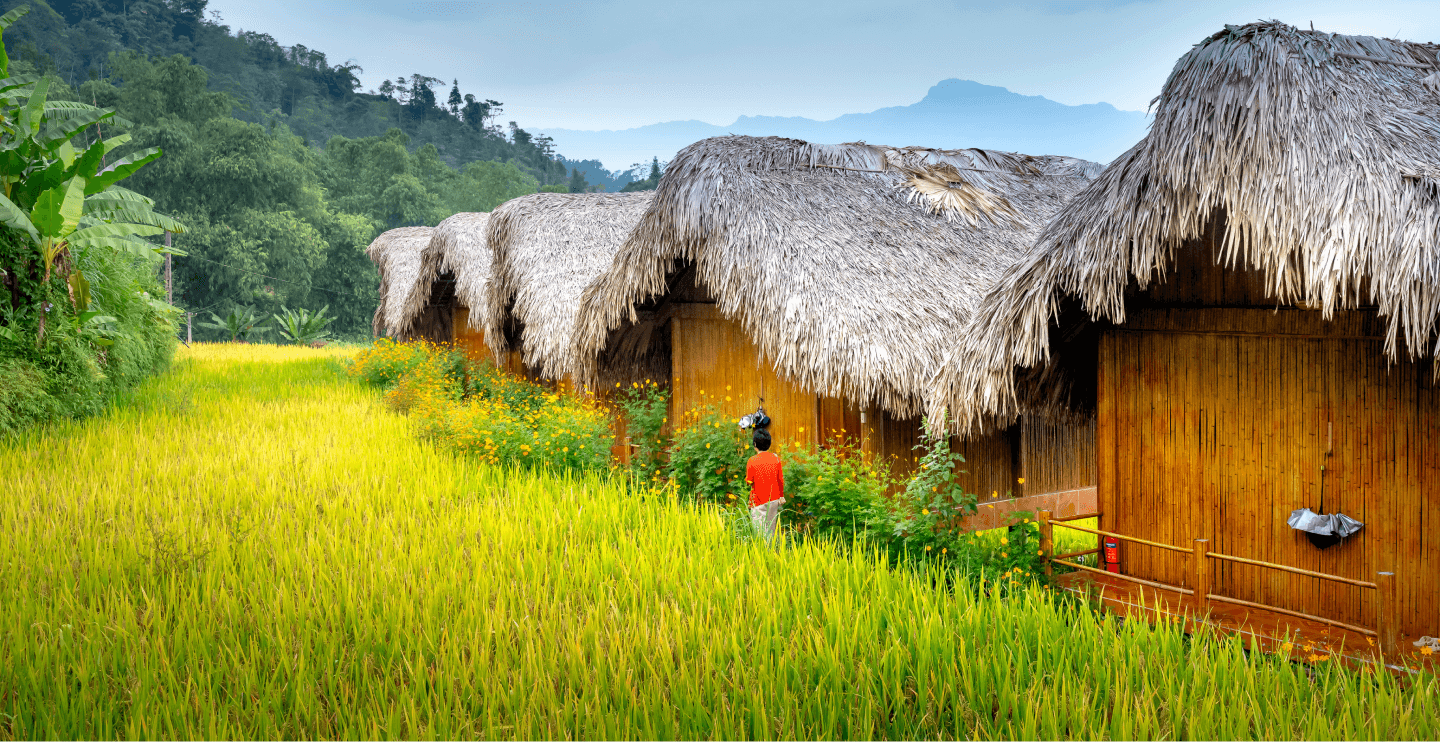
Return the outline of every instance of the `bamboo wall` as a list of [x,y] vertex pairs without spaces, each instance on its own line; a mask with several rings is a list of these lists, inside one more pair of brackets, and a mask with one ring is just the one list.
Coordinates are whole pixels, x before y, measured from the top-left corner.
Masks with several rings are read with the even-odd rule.
[[[444,340],[451,341],[473,360],[488,360],[495,364],[494,354],[485,342],[483,331],[469,326],[469,308],[457,304],[454,309],[452,326],[453,334]],[[508,351],[500,366],[503,370],[529,378],[528,369],[525,368],[518,350]]]
[[[1429,363],[1387,363],[1382,352],[1384,323],[1373,310],[1346,311],[1327,322],[1319,312],[1295,307],[1274,308],[1257,276],[1214,268],[1212,239],[1186,247],[1167,283],[1129,298],[1125,324],[1105,330],[1100,338],[1097,425],[1099,499],[1105,529],[1188,548],[1196,538],[1211,538],[1213,551],[1365,580],[1381,570],[1396,572],[1402,633],[1440,634],[1440,537],[1433,525],[1440,522],[1440,398]],[[1216,593],[1369,626],[1375,625],[1374,591],[1219,560],[1212,562]],[[1322,507],[1326,513],[1342,512],[1366,523],[1362,532],[1322,552],[1284,522],[1293,509]],[[1122,563],[1126,574],[1184,585],[1188,557],[1126,543]]]
[[[1050,420],[1026,416],[1011,428],[965,439],[951,437],[951,448],[965,457],[958,480],[967,491],[976,493],[982,501],[1092,488],[1096,484],[1094,421]],[[921,436],[920,418],[898,419],[884,411],[869,413],[863,428],[867,450],[888,463],[893,473],[902,478],[913,476],[919,454],[914,449]]]
[[754,411],[762,396],[767,414],[771,417],[772,450],[779,452],[796,444],[810,447],[820,441],[820,406],[815,395],[777,377],[771,364],[760,359],[757,349],[737,322],[723,317],[712,303],[678,303],[670,305],[672,419],[690,411],[710,406],[720,409],[733,421]]

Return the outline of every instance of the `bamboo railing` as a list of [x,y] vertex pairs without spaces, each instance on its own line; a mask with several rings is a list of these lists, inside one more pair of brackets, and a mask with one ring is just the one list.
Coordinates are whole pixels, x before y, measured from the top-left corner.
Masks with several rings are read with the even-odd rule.
[[[1376,638],[1383,657],[1392,657],[1398,652],[1398,616],[1394,572],[1378,571],[1374,582],[1355,579],[1279,564],[1250,559],[1211,551],[1209,539],[1195,539],[1190,549],[1111,532],[1073,525],[1067,522],[1101,516],[1097,513],[1055,518],[1050,511],[1038,512],[1042,557],[1046,576],[1053,576],[1053,565],[1057,564],[1167,591],[1193,596],[1197,610],[1206,613],[1214,602],[1239,605],[1327,624]],[[1319,616],[1213,593],[1211,560],[1226,561],[1286,572],[1369,589],[1376,591],[1376,628],[1370,629]],[[1076,557],[1099,552],[1100,548],[1059,555],[1054,554],[1053,528],[1057,526],[1095,535],[1190,555],[1190,588],[1157,582],[1081,564],[1071,560]]]

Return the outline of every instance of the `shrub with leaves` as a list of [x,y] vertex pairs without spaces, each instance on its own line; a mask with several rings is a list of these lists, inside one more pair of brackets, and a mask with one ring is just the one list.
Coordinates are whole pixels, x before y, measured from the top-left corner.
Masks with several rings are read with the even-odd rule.
[[467,366],[465,356],[448,346],[437,345],[426,341],[399,343],[387,338],[376,339],[371,347],[359,353],[349,365],[348,372],[351,377],[360,379],[369,384],[386,390],[393,389],[402,378],[422,365],[438,362],[447,368],[451,377],[464,378]]
[[615,403],[624,416],[630,441],[635,447],[630,463],[632,473],[641,481],[651,480],[660,475],[664,467],[663,453],[668,445],[668,437],[664,435],[664,428],[668,420],[668,409],[670,390],[647,378],[644,382],[633,382],[629,388],[625,388],[618,382]]
[[871,467],[857,454],[833,443],[829,446],[813,450],[796,449],[786,457],[786,505],[787,519],[797,530],[823,536],[850,538],[867,534],[887,505],[886,492],[892,481],[883,464]]
[[450,346],[424,342],[398,343],[383,339],[357,356],[347,373],[387,390],[385,399],[391,408],[411,416],[421,437],[491,465],[560,470],[595,470],[607,468],[613,437],[608,412],[591,398],[562,394],[500,370],[487,362],[471,363],[463,353]]
[[977,498],[975,494],[965,492],[956,476],[964,462],[963,456],[951,449],[943,418],[937,421],[923,420],[921,439],[914,448],[922,454],[912,478],[894,498],[892,534],[904,549],[915,553],[938,552],[945,554],[955,550],[964,518],[976,512]]
[[685,426],[675,434],[666,470],[683,496],[689,496],[698,501],[724,505],[748,505],[749,487],[745,480],[746,463],[750,452],[750,437],[735,424],[734,420],[713,407],[688,412]]
[[[0,435],[48,420],[97,413],[115,396],[167,365],[174,347],[174,308],[155,298],[155,266],[161,248],[141,238],[185,230],[178,221],[153,211],[154,201],[117,184],[162,154],[155,148],[116,158],[115,150],[131,140],[128,134],[101,140],[98,125],[110,126],[115,111],[75,102],[51,99],[53,76],[11,73],[8,56],[0,45],[0,226],[0,356],[7,360],[0,376]],[[23,5],[0,16],[1,32],[29,11]]]

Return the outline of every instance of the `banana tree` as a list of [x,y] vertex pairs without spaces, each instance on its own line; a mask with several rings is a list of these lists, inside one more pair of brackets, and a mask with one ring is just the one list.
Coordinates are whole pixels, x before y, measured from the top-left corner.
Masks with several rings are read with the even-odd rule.
[[[68,298],[78,314],[89,310],[89,283],[73,261],[74,252],[95,249],[119,250],[146,257],[163,252],[184,253],[149,243],[140,238],[185,230],[178,221],[153,211],[154,201],[118,186],[118,182],[163,155],[158,148],[145,149],[107,164],[108,155],[131,139],[128,134],[101,140],[98,124],[114,120],[115,111],[74,102],[48,100],[50,80],[42,75],[8,76],[9,60],[0,44],[0,223],[25,235],[38,251],[46,290],[55,271],[66,281]],[[22,6],[0,16],[0,34],[29,10]],[[40,311],[38,342],[43,339],[45,311]],[[73,142],[91,138],[91,143],[78,149]],[[81,136],[94,126],[98,135],[92,138]]]
[[325,327],[336,318],[326,316],[328,304],[315,313],[311,313],[308,309],[291,310],[282,306],[282,313],[273,315],[276,320],[280,335],[294,344],[308,344],[327,338],[330,332]]
[[210,313],[211,321],[197,323],[200,327],[229,333],[231,342],[243,341],[248,342],[252,336],[262,334],[272,328],[266,325],[262,324],[263,320],[258,319],[253,309],[248,309],[243,312],[238,309],[234,309],[225,317],[221,317],[215,313]]

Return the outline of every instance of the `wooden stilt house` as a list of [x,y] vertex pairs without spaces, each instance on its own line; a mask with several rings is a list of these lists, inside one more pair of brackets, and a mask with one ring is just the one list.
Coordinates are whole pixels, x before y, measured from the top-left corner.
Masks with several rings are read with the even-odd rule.
[[[943,364],[957,362],[945,354],[984,293],[1033,241],[1050,216],[1097,174],[1100,166],[1068,158],[1028,156],[981,150],[946,151],[864,145],[820,145],[780,138],[722,137],[691,144],[670,164],[652,203],[605,273],[587,289],[577,320],[579,376],[603,384],[619,369],[667,369],[674,415],[710,404],[737,418],[763,402],[779,445],[857,442],[874,456],[891,459],[902,474],[912,466],[925,391]],[[1093,452],[1090,422],[1020,425],[956,442],[969,461],[966,486],[985,497],[1036,493],[1025,474],[1027,465],[1045,473],[1044,488],[1083,490],[1093,484]]]
[[[961,426],[1050,404],[1097,414],[1097,468],[1102,530],[1178,548],[1186,553],[1134,542],[1122,543],[1120,574],[1199,592],[1200,601],[1260,604],[1371,631],[1440,635],[1440,531],[1440,392],[1435,361],[1440,304],[1440,83],[1436,45],[1329,34],[1273,23],[1226,27],[1180,59],[1158,98],[1151,132],[1055,216],[1030,255],[986,299],[956,352],[991,363],[947,368],[934,399],[956,413]],[[1293,510],[1349,515],[1365,525],[1359,533],[1324,549],[1286,522]]]

